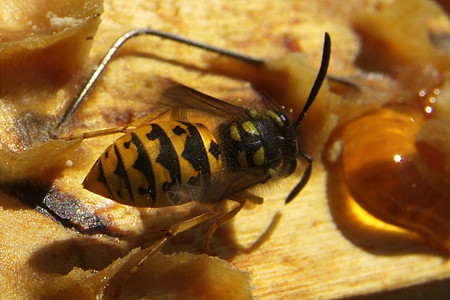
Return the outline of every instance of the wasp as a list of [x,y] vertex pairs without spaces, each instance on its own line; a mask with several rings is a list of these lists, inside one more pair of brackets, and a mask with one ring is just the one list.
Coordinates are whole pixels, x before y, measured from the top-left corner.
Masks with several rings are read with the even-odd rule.
[[[317,76],[301,113],[291,121],[280,107],[268,99],[266,107],[244,108],[215,98],[176,82],[163,92],[159,101],[164,109],[123,128],[83,134],[85,138],[109,133],[124,132],[124,134],[110,145],[97,160],[83,182],[84,188],[123,204],[144,207],[161,207],[180,204],[189,201],[207,204],[215,204],[225,199],[236,201],[239,205],[225,213],[212,211],[176,225],[169,230],[172,236],[212,218],[216,220],[204,239],[207,248],[210,239],[216,229],[237,214],[247,201],[262,203],[262,199],[245,191],[251,187],[275,179],[289,176],[296,171],[298,159],[303,159],[307,164],[299,181],[286,198],[285,204],[291,202],[305,186],[310,178],[313,158],[301,150],[301,142],[296,132],[309,108],[313,103],[326,76],[330,58],[331,44],[329,34],[325,33],[321,65]],[[131,31],[121,36],[111,48],[78,95],[68,108],[56,126],[56,131],[74,113],[117,50],[130,38],[142,35],[156,35],[254,63],[261,63],[259,60],[148,28]],[[222,119],[219,126],[214,130],[207,129],[204,124],[192,123],[184,120],[153,122],[154,116],[176,107],[198,110]]]

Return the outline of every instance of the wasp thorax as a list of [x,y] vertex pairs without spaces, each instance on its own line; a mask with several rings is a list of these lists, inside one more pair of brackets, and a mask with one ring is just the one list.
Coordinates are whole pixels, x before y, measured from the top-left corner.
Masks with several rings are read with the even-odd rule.
[[227,161],[227,165],[231,168],[264,168],[264,170],[269,177],[278,176],[282,177],[291,174],[294,170],[296,166],[297,150],[297,139],[295,131],[288,119],[282,112],[273,110],[259,111],[253,110],[247,110],[246,116],[242,118],[237,118],[227,124],[220,127],[219,134],[224,156]]

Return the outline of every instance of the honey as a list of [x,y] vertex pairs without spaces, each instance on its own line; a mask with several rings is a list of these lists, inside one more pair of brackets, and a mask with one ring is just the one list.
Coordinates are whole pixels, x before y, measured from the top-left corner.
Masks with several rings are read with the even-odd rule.
[[449,186],[450,170],[449,165],[450,153],[448,143],[448,139],[450,131],[450,122],[440,119],[428,119],[427,113],[432,107],[424,108],[423,113],[417,113],[420,108],[398,110],[390,107],[381,109],[361,117],[346,125],[342,132],[343,145],[342,150],[342,166],[344,181],[351,195],[360,206],[375,217],[387,223],[408,229],[421,235],[434,244],[450,253],[450,190]]

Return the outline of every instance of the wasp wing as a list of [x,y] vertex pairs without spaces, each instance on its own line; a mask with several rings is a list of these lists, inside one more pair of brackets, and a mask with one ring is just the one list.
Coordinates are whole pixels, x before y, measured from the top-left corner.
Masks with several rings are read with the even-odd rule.
[[216,203],[222,200],[244,191],[257,184],[266,182],[267,178],[265,173],[262,168],[251,169],[234,171],[223,171],[219,174],[205,174],[192,178],[187,182],[176,188],[171,194],[171,199],[174,204],[179,204],[192,201],[206,203]]
[[162,105],[172,106],[176,105],[177,107],[201,110],[210,113],[221,116],[235,116],[244,112],[245,112],[245,108],[239,107],[213,97],[181,84],[177,84],[177,85],[170,87],[163,92],[159,101]]
[[267,178],[265,173],[262,168],[254,168],[256,169],[251,169],[235,171],[223,171],[220,175],[219,180],[214,181],[208,185],[208,189],[204,191],[199,201],[204,202],[214,203],[226,198],[244,191],[258,184],[266,182]]

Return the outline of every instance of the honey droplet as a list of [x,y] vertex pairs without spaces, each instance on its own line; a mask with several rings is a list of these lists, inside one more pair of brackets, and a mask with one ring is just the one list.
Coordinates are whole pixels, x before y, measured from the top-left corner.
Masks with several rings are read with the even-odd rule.
[[[359,205],[375,217],[385,222],[416,232],[435,244],[450,252],[450,192],[447,184],[432,184],[436,171],[436,163],[432,163],[431,167],[422,167],[429,164],[431,150],[436,148],[425,147],[423,139],[417,142],[416,137],[424,124],[423,118],[402,113],[387,109],[383,109],[364,116],[348,124],[343,130],[342,137],[343,141],[342,158],[344,177],[345,182],[352,196]],[[440,154],[436,159],[442,161],[445,151]],[[422,150],[422,154],[418,150],[417,143]],[[442,176],[450,177],[445,171]],[[423,152],[428,157],[422,158]]]

